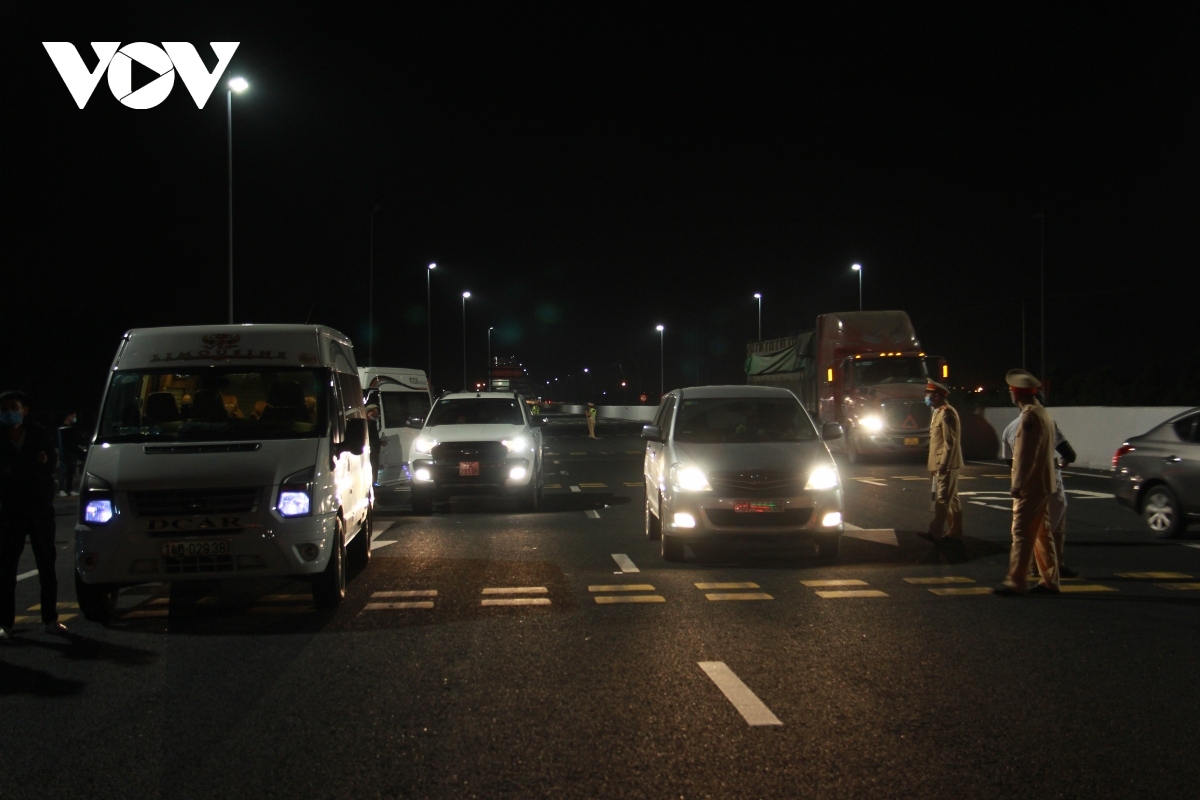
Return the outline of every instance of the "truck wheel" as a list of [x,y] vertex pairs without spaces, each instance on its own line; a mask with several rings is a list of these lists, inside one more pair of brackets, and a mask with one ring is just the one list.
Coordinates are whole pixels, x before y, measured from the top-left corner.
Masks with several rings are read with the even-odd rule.
[[339,519],[337,523],[337,529],[332,546],[332,551],[326,569],[313,580],[313,597],[315,605],[321,609],[336,610],[344,598],[346,589],[346,547],[343,529],[344,523]]
[[364,520],[359,531],[348,549],[348,555],[352,566],[357,572],[365,569],[371,558],[371,541],[373,525],[373,507],[368,510],[367,516]]
[[662,534],[662,524],[660,519],[652,512],[648,496],[645,501],[645,534],[647,538],[652,541],[660,540]]
[[660,540],[660,552],[663,559],[669,562],[680,562],[684,560],[684,544],[679,537],[663,533]]
[[839,553],[840,545],[840,535],[822,536],[816,539],[817,558],[822,561],[836,561]]
[[433,513],[434,501],[432,492],[428,490],[420,490],[414,487],[411,491],[410,498],[413,514],[421,516],[427,516]]
[[119,591],[119,587],[111,584],[90,584],[84,583],[76,571],[75,576],[75,587],[77,602],[81,612],[85,619],[102,624],[109,623],[115,610]]
[[1169,537],[1177,536],[1185,530],[1187,521],[1177,497],[1169,487],[1163,484],[1158,484],[1149,489],[1143,499],[1141,513],[1151,530],[1160,536]]

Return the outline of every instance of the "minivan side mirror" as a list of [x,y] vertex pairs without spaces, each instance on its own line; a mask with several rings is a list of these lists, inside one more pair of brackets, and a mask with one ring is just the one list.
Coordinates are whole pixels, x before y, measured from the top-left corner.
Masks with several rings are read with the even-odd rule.
[[654,442],[662,442],[662,432],[659,426],[651,424],[645,424],[642,429],[641,438]]
[[367,420],[363,418],[354,418],[346,420],[346,430],[344,442],[338,447],[341,452],[349,452],[355,455],[363,455],[367,444],[368,436]]
[[843,436],[843,431],[842,427],[839,423],[825,422],[822,427],[822,441],[828,441],[838,439]]
[[419,430],[423,428],[424,424],[424,419],[420,417],[411,417],[406,420],[405,427],[411,428]]

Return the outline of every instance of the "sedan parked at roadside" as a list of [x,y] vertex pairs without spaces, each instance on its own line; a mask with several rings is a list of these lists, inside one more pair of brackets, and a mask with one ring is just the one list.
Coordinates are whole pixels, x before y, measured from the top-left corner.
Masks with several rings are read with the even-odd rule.
[[1162,423],[1144,434],[1130,438],[1114,454],[1112,464],[1112,483],[1117,502],[1140,513],[1152,531],[1163,536],[1174,536],[1183,532],[1190,521],[1200,520],[1200,408],[1194,408]]

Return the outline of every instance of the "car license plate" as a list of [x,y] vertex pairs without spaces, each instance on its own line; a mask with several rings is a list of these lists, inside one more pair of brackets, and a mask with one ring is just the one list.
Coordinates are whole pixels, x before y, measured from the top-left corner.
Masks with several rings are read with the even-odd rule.
[[176,558],[183,557],[212,556],[226,556],[231,554],[231,540],[177,542],[166,542],[161,544],[161,556],[166,557]]
[[904,438],[904,445],[909,446],[916,446],[920,444],[920,439],[917,437]]
[[459,476],[478,476],[480,473],[480,462],[459,462]]
[[772,501],[739,501],[734,504],[734,511],[742,513],[769,513],[782,512],[783,509],[779,503]]

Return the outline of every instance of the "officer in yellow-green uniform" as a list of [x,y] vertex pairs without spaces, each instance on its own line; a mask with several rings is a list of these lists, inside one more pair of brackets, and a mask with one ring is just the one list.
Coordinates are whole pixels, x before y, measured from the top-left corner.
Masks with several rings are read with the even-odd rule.
[[935,542],[943,538],[961,540],[963,536],[961,505],[957,487],[959,470],[964,466],[961,443],[961,423],[958,413],[947,401],[949,390],[945,385],[930,380],[926,389],[926,402],[933,410],[930,426],[929,450],[927,468],[931,475],[931,497],[934,516],[924,537]]
[[589,402],[585,411],[589,438],[592,439],[596,439],[595,430],[597,411],[593,403]]

